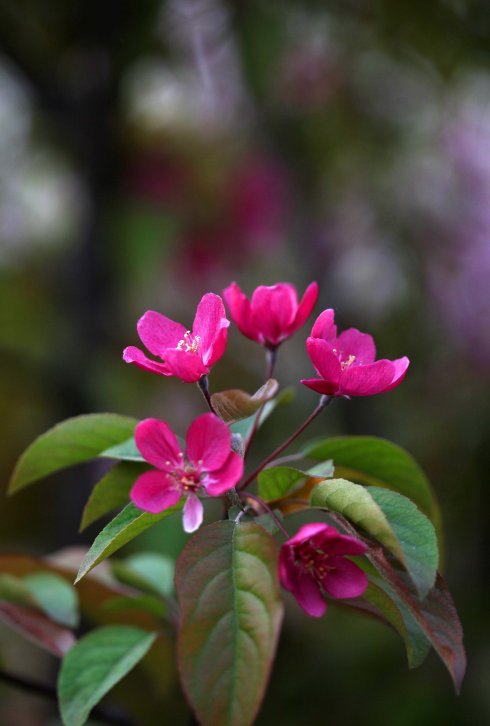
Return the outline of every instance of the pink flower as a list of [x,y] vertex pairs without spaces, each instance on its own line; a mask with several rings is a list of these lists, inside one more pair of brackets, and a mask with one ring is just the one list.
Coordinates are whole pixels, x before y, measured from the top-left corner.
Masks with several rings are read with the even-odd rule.
[[296,535],[282,545],[279,557],[279,575],[282,586],[293,595],[306,613],[314,617],[320,617],[325,613],[327,605],[322,595],[322,591],[332,598],[339,599],[347,599],[359,597],[364,593],[368,584],[367,576],[356,564],[344,557],[346,555],[363,555],[368,547],[359,540],[347,535],[340,534],[335,528],[323,523],[315,523],[302,526]]
[[221,297],[209,292],[201,300],[197,308],[192,330],[187,330],[180,324],[157,312],[147,311],[140,319],[137,326],[139,337],[152,354],[161,358],[164,362],[158,362],[147,358],[143,351],[134,346],[127,347],[122,354],[125,362],[132,363],[143,369],[167,376],[175,376],[186,382],[193,383],[209,373],[212,366],[223,354],[225,350],[229,323]]
[[243,459],[231,450],[231,435],[225,423],[212,413],[206,413],[194,420],[187,432],[187,449],[185,458],[177,439],[167,423],[154,419],[146,419],[139,423],[135,431],[136,444],[143,458],[157,468],[139,475],[129,494],[133,502],[140,509],[155,514],[175,505],[183,496],[187,498],[183,510],[183,523],[185,532],[193,532],[201,525],[203,516],[203,506],[197,495],[220,496],[234,487],[243,474]]
[[301,380],[303,384],[321,394],[341,396],[366,396],[389,391],[403,381],[409,364],[409,360],[406,356],[392,361],[384,359],[375,361],[376,351],[372,337],[353,328],[346,330],[337,336],[337,329],[334,323],[334,310],[326,309],[316,320],[306,344],[308,354],[320,378]]
[[234,281],[223,293],[233,319],[240,331],[247,337],[258,342],[266,347],[274,349],[301,327],[309,316],[318,298],[318,286],[316,282],[311,283],[306,290],[300,303],[294,286],[288,283],[279,283],[272,286],[260,286],[254,290],[250,301]]

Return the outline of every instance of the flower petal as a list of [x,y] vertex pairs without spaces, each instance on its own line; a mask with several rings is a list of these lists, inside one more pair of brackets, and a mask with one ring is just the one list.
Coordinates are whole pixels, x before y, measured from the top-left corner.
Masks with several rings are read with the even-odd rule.
[[359,597],[363,594],[367,587],[368,583],[368,579],[365,573],[354,563],[347,559],[340,558],[335,558],[335,569],[329,571],[322,582],[322,587],[331,597],[342,599]]
[[337,334],[337,328],[334,323],[334,309],[327,309],[321,313],[316,320],[312,328],[311,337],[316,338],[321,338],[332,344],[334,346]]
[[338,386],[322,379],[301,379],[300,382],[307,387],[316,392],[323,395],[332,395],[336,393],[338,389]]
[[293,549],[287,545],[287,543],[280,548],[278,563],[278,571],[280,583],[283,588],[290,592],[295,588],[299,572],[299,568],[295,565]]
[[140,338],[146,347],[152,354],[164,358],[163,352],[168,348],[175,348],[184,337],[186,331],[183,325],[174,321],[159,313],[149,310],[143,315],[138,322],[137,327],[138,333]]
[[255,289],[251,299],[252,319],[256,328],[261,331],[265,341],[273,345],[277,345],[287,337],[287,330],[295,318],[298,308],[297,294],[294,286],[287,283],[279,283],[272,286],[260,286]]
[[344,354],[342,358],[347,358],[351,355],[354,355],[356,364],[370,364],[374,362],[376,355],[376,350],[373,338],[368,334],[363,333],[354,328],[350,328],[342,332],[337,338],[335,346],[338,352]]
[[307,614],[313,617],[321,617],[325,612],[327,607],[326,603],[321,594],[320,588],[316,580],[311,576],[305,572],[299,570],[299,575],[297,579],[292,593],[297,600],[299,604]]
[[337,530],[324,523],[310,523],[302,526],[292,538],[288,539],[284,546],[297,545],[301,544],[311,538],[331,530],[336,534],[338,534]]
[[377,394],[390,390],[395,374],[396,369],[392,361],[382,359],[366,366],[353,364],[342,372],[339,385],[339,393],[346,395],[351,395],[364,396]]
[[336,389],[341,377],[341,367],[340,362],[328,342],[322,339],[309,337],[306,343],[307,352],[318,374],[332,385]]
[[124,349],[123,354],[123,360],[128,363],[131,363],[142,369],[166,376],[170,376],[173,375],[166,363],[160,363],[147,358],[145,354],[138,348],[134,346],[129,346]]
[[164,471],[173,471],[176,466],[182,465],[183,453],[175,435],[167,423],[156,419],[149,418],[142,421],[136,426],[135,433],[135,441],[138,449],[146,461],[158,468]]
[[329,527],[329,531],[320,534],[313,538],[312,546],[325,552],[330,556],[336,557],[344,555],[362,555],[366,552],[368,548],[366,544],[360,540],[348,535],[342,535],[334,527]]
[[211,496],[219,496],[231,489],[236,485],[243,475],[244,463],[242,457],[235,452],[231,452],[221,469],[210,472],[202,481],[207,493]]
[[173,485],[173,480],[165,473],[154,470],[143,473],[139,476],[132,488],[130,493],[130,497],[135,506],[145,511],[155,514],[159,513],[177,504],[181,497],[180,493]]
[[209,367],[204,364],[199,353],[177,349],[166,349],[165,356],[167,367],[171,375],[179,378],[183,381],[189,383],[195,383],[204,375],[209,374]]
[[193,532],[199,528],[203,520],[203,505],[200,499],[194,494],[189,494],[183,508],[183,527],[186,532],[189,533]]
[[223,295],[230,310],[231,317],[239,329],[241,333],[250,339],[263,343],[264,341],[252,320],[252,315],[250,302],[246,296],[235,282],[233,282],[223,291]]
[[226,316],[226,312],[221,297],[213,293],[207,293],[203,297],[198,305],[193,325],[193,336],[200,336],[200,348],[203,361],[207,366],[211,367],[223,354],[225,350],[227,338],[227,329],[230,323]]
[[206,413],[194,420],[187,431],[187,458],[195,465],[201,465],[204,472],[212,472],[221,468],[228,459],[231,448],[231,436],[227,425],[213,413]]
[[288,329],[288,335],[290,335],[302,326],[311,313],[317,301],[319,292],[318,284],[316,282],[312,282],[307,288],[298,307],[295,317]]
[[405,377],[410,362],[407,356],[392,361],[395,369],[394,377],[389,387],[386,389],[387,391],[391,390],[402,382]]

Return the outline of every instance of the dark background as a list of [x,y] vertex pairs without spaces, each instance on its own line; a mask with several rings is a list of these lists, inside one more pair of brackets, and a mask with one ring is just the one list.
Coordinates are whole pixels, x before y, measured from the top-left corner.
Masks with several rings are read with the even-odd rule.
[[[485,0],[275,2],[207,0],[111,1],[0,0],[0,415],[3,423],[0,468],[5,487],[17,457],[33,438],[64,417],[92,411],[111,411],[142,417],[158,415],[183,432],[192,416],[204,409],[195,389],[172,379],[167,381],[121,363],[122,347],[137,343],[136,320],[148,307],[190,324],[197,301],[208,290],[219,292],[234,278],[250,293],[255,286],[289,279],[302,291],[313,278],[321,284],[318,310],[335,306],[340,327],[355,326],[374,334],[381,357],[409,356],[412,363],[404,385],[388,395],[334,404],[315,425],[314,434],[352,433],[382,435],[409,449],[428,473],[441,504],[447,536],[446,571],[466,632],[470,668],[459,699],[434,655],[417,672],[407,673],[401,641],[380,626],[331,609],[322,622],[307,620],[292,603],[269,691],[258,724],[355,724],[385,726],[486,723],[490,717],[489,678],[488,572],[484,555],[488,531],[490,315],[490,7]],[[82,505],[99,471],[88,466],[41,483],[0,506],[1,548],[36,554],[93,541],[99,526],[77,535]],[[233,330],[225,357],[212,372],[211,388],[259,386],[263,370],[262,351]],[[17,725],[56,724],[56,710],[41,700],[1,686],[0,722]],[[2,661],[11,668],[54,681],[55,663],[1,628]],[[285,385],[312,374],[303,344],[310,322],[282,352],[277,374]],[[289,412],[264,429],[262,452],[276,443],[315,405],[314,393],[301,389]],[[178,552],[182,539],[178,525],[156,530],[133,546]],[[175,721],[187,722],[178,691]],[[165,723],[165,717],[144,716],[140,723]]]

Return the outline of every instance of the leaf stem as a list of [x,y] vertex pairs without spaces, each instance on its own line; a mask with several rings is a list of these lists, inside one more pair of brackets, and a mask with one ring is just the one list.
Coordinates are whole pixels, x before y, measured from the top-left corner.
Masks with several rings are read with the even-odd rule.
[[326,407],[329,404],[333,397],[331,396],[323,395],[315,409],[307,418],[299,428],[290,435],[287,439],[259,464],[257,468],[249,475],[239,488],[240,491],[244,490],[257,476],[262,470],[294,441],[313,421]]
[[218,415],[212,404],[211,397],[209,391],[208,381],[208,377],[204,374],[197,382],[198,386],[202,393],[211,412]]
[[247,492],[240,495],[244,499],[251,499],[257,503],[271,516],[278,527],[286,537],[288,540],[290,537],[290,535],[286,529],[285,529],[280,520],[275,513],[264,500],[260,497],[256,495]]

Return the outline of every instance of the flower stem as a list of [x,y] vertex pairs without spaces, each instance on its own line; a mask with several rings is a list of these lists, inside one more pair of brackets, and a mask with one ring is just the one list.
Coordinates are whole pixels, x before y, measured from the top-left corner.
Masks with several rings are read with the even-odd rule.
[[286,537],[288,539],[290,538],[290,534],[288,532],[282,524],[280,520],[275,513],[264,500],[260,497],[256,495],[247,492],[241,495],[243,499],[250,499],[256,502],[271,516],[278,527]]
[[197,383],[202,393],[211,412],[217,415],[217,414],[212,404],[208,384],[208,377],[205,375],[199,379]]
[[247,478],[239,488],[240,491],[245,489],[257,476],[264,468],[293,442],[313,421],[326,407],[329,404],[333,397],[331,396],[323,395],[315,409],[307,418],[300,427],[289,436],[286,440],[258,465],[258,466]]
[[275,348],[266,348],[266,372],[265,379],[266,381],[273,377],[275,367],[277,360],[277,354],[278,350],[276,346]]
[[[277,360],[277,348],[266,348],[266,367],[265,382],[272,378]],[[248,436],[245,446],[245,455],[247,454],[253,438],[260,424],[260,421],[265,404],[264,402],[260,407],[256,414],[252,428]]]

